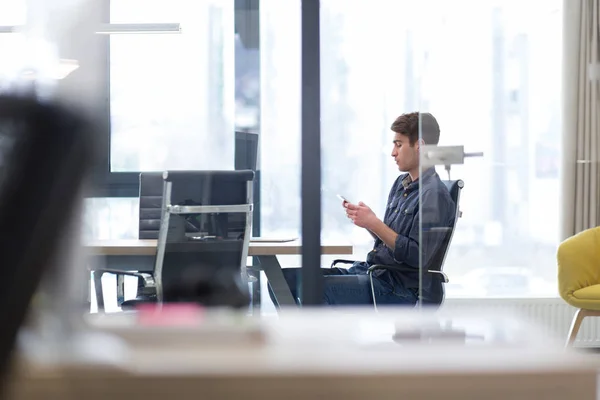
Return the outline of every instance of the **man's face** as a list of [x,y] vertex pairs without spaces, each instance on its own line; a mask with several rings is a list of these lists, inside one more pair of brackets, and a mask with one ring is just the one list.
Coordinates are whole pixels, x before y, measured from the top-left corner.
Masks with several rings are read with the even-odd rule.
[[391,154],[395,161],[400,171],[408,172],[418,167],[419,163],[419,142],[417,141],[411,146],[408,136],[396,132],[393,143],[393,149]]

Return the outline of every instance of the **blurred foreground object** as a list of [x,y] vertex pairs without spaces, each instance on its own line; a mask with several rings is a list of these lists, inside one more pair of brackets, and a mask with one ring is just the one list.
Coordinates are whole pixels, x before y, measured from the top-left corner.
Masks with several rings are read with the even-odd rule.
[[[440,399],[478,399],[495,400],[568,399],[591,400],[596,398],[596,359],[592,357],[565,351],[561,343],[539,334],[536,329],[509,315],[482,310],[457,313],[391,309],[383,309],[376,313],[369,309],[291,309],[275,318],[247,318],[243,313],[223,310],[182,308],[178,305],[171,318],[161,317],[160,321],[138,314],[92,314],[87,316],[88,331],[110,335],[122,341],[121,360],[101,365],[91,359],[77,363],[46,365],[38,364],[34,353],[23,354],[14,376],[11,399],[112,399],[129,398],[162,399],[166,396],[182,399],[228,399],[237,398],[264,399]],[[91,343],[98,354],[110,351],[102,342]]]
[[[29,311],[29,306],[37,291],[41,288],[35,311],[38,315],[47,314],[55,317],[61,340],[68,340],[68,317],[63,318],[60,314],[70,315],[73,298],[71,288],[83,280],[69,270],[71,253],[78,247],[79,237],[72,230],[80,224],[78,220],[84,183],[94,159],[92,123],[77,111],[55,103],[43,102],[33,97],[4,96],[0,97],[0,254],[2,258],[0,265],[0,303],[3,311],[0,315],[0,380],[5,376],[18,331],[24,322]],[[43,277],[48,284],[40,288]]]

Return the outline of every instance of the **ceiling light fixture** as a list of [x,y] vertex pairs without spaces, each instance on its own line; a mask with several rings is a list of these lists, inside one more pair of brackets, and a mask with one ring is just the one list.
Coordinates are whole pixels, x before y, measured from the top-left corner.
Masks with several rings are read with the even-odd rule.
[[98,34],[152,34],[181,33],[181,27],[179,23],[141,23],[137,24],[104,24],[95,32]]
[[[181,28],[180,23],[136,23],[132,24],[103,24],[97,29],[95,33],[104,35],[121,34],[177,34],[181,33]],[[18,33],[23,26],[0,26],[0,33]]]

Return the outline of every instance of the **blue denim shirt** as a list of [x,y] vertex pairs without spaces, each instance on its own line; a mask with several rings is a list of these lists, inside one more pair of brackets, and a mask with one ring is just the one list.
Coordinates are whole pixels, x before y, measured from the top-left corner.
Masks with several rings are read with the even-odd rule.
[[[399,281],[406,288],[418,288],[419,282],[419,250],[423,252],[422,260],[424,269],[430,268],[431,259],[440,247],[446,236],[448,230],[438,228],[447,228],[452,226],[456,215],[454,203],[447,188],[440,179],[434,168],[430,168],[422,173],[421,178],[413,182],[409,174],[404,174],[398,177],[391,188],[383,222],[398,234],[394,251],[386,246],[381,239],[376,239],[372,250],[367,254],[367,265],[380,264],[388,265],[401,264],[414,268],[414,272],[391,272],[392,277]],[[390,275],[390,271],[380,270],[375,276]],[[421,210],[422,221],[419,220],[419,206]],[[419,229],[423,231],[420,244]],[[419,187],[423,191],[419,200]],[[429,285],[424,281],[424,290]],[[424,274],[426,280],[429,274]]]

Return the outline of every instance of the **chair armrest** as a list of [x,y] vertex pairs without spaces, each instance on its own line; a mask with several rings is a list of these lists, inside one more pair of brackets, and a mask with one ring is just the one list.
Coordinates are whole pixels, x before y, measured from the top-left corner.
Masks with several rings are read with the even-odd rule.
[[[371,273],[376,270],[388,270],[402,272],[415,272],[418,270],[412,267],[411,267],[404,264],[392,265],[374,264],[367,269],[368,273]],[[442,279],[443,283],[448,283],[449,279],[445,272],[433,270],[429,270],[426,272],[436,275]]]
[[341,264],[352,264],[356,262],[355,260],[336,259],[335,259],[332,263],[331,265],[332,269],[336,264],[340,263]]
[[417,269],[406,265],[405,264],[389,265],[378,264],[374,264],[369,267],[367,271],[370,273],[376,270],[388,270],[402,272],[417,272]]
[[441,277],[443,283],[449,283],[449,278],[443,271],[429,270],[428,271],[428,272]]

